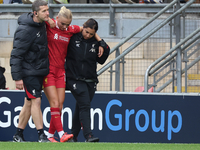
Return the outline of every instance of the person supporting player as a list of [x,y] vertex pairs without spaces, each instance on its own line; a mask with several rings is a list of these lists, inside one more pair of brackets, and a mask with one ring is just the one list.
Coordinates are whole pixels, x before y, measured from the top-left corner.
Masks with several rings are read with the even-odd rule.
[[[44,90],[45,94],[48,99],[50,105],[51,117],[48,138],[51,142],[57,142],[54,137],[55,130],[56,131],[57,131],[60,138],[60,142],[65,142],[73,138],[73,134],[68,134],[64,132],[61,120],[61,117],[63,105],[65,98],[65,60],[67,53],[68,46],[71,36],[76,33],[81,32],[83,27],[80,27],[76,25],[70,25],[72,20],[72,15],[71,11],[64,6],[62,6],[56,18],[56,20],[52,19],[49,20],[49,23],[45,23],[47,24],[47,33],[48,43],[49,53],[50,69],[50,73],[45,77],[43,82]],[[99,36],[95,35],[95,39],[101,40]],[[53,28],[51,28],[51,27],[54,22],[57,25]],[[104,48],[100,48],[101,54],[103,49]]]
[[[73,116],[71,132],[74,136],[72,141],[76,142],[79,133],[82,125],[83,134],[87,142],[98,142],[99,138],[93,136],[91,129],[90,110],[92,100],[96,90],[96,85],[98,82],[96,68],[97,70],[97,63],[103,64],[109,56],[110,49],[108,45],[103,41],[105,40],[97,41],[94,37],[98,28],[98,23],[92,18],[84,23],[83,27],[83,31],[80,33],[74,34],[71,39],[68,48],[68,53],[66,59],[66,67],[67,85],[76,100],[76,104],[75,111]],[[99,45],[103,48],[103,52],[100,53],[98,49]]]
[[49,66],[48,51],[47,38],[45,26],[45,22],[43,21],[48,21],[49,17],[49,9],[46,1],[36,0],[32,5],[33,13],[29,13],[23,14],[18,18],[18,22],[19,26],[15,32],[13,45],[13,49],[11,53],[10,64],[11,68],[11,72],[13,80],[15,80],[16,88],[22,90],[24,87],[25,91],[25,97],[24,104],[21,111],[19,115],[19,121],[16,133],[13,137],[13,142],[25,142],[23,132],[29,120],[30,116],[32,116],[35,125],[38,133],[38,142],[50,142],[44,133],[43,128],[43,119],[41,109],[42,85],[44,76],[46,76],[49,72]]

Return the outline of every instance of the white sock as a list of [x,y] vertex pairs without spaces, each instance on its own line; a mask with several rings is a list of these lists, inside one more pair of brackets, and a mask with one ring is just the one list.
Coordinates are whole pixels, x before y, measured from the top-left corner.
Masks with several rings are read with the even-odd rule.
[[63,137],[64,131],[61,131],[59,132],[58,133],[58,134],[61,139],[62,135]]
[[54,136],[55,135],[48,132],[47,138],[50,138]]

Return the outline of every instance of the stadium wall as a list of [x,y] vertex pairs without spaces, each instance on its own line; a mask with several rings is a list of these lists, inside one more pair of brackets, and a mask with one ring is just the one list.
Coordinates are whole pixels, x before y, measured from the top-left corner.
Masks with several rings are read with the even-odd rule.
[[[110,92],[96,92],[92,102],[91,111],[91,127],[95,136],[99,137],[101,142],[128,142],[135,143],[133,142],[154,143],[200,143],[200,116],[199,118],[200,111],[199,107],[200,105],[199,94],[166,94],[144,93]],[[19,113],[23,105],[24,93],[23,91],[0,90],[0,141],[11,141],[16,129],[18,123]],[[65,131],[69,133],[72,125],[72,117],[75,105],[75,100],[70,92],[67,91],[64,105],[62,113],[62,120]],[[42,108],[45,131],[48,131],[50,119],[50,110],[48,102],[43,92],[42,104]],[[37,141],[37,134],[32,119],[30,119],[24,131],[24,136],[27,141]],[[81,131],[78,138],[78,142],[85,142]]]
[[[111,22],[109,5],[105,4],[84,4],[80,5],[76,4],[71,4],[66,6],[73,11],[73,19],[72,24],[81,25],[89,18],[95,18],[99,23],[99,29],[97,33],[106,41],[111,48],[115,46],[124,39],[143,25],[155,15],[159,11],[167,5],[165,4],[137,4],[129,5],[123,4],[115,5],[115,15],[113,20],[115,24],[115,35],[109,35],[110,20]],[[144,77],[147,67],[170,49],[170,27],[169,23],[151,37],[142,43],[127,55],[124,57],[124,75],[123,74],[122,65],[122,60],[120,64],[120,80],[116,81],[115,76],[117,71],[114,64],[112,72],[109,69],[99,76],[98,91],[106,91],[119,90],[115,88],[118,81],[120,87],[119,91],[134,92],[137,87],[144,86]],[[30,8],[24,5],[14,5],[12,9],[5,8],[6,5],[0,5],[0,65],[6,68],[5,77],[6,75],[6,87],[12,90],[15,90],[15,85],[11,77],[9,62],[10,58],[10,54],[12,47],[14,33],[17,27],[17,19],[22,12],[26,12]],[[195,4],[186,11],[185,20],[186,18],[185,27],[186,25],[185,33],[186,36],[193,32],[197,28],[200,26],[199,16],[199,4]],[[171,9],[158,18],[151,24],[141,32],[136,35],[119,48],[119,52],[120,54],[140,38],[146,34],[164,20],[172,14],[173,10]],[[199,74],[200,64],[198,63],[188,70],[188,74]],[[172,74],[170,74],[158,83],[156,89],[167,81],[172,78]],[[57,13],[59,10],[59,5],[52,5],[52,9],[54,10],[53,17],[55,18]],[[112,53],[108,58],[105,64],[116,58],[116,53]],[[161,92],[172,93],[172,84],[171,84]],[[194,56],[189,58],[188,61],[191,61],[200,55],[198,51]],[[175,45],[175,37],[173,33],[173,41],[172,45]],[[153,75],[149,80],[151,85],[153,81]],[[185,80],[183,79],[181,84],[185,85]],[[124,82],[125,88],[123,89],[123,77],[124,76]],[[103,65],[98,65],[98,71]],[[181,36],[185,35],[181,32]],[[193,49],[199,48],[197,46]],[[158,77],[162,75],[163,74],[159,74]]]

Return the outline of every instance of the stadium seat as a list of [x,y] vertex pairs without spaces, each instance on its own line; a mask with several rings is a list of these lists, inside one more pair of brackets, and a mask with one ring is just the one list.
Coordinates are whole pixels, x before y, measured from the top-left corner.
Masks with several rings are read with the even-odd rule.
[[[136,88],[134,92],[143,92],[144,91],[144,87],[142,86],[140,86]],[[153,87],[152,87],[147,91],[149,92],[153,92]]]

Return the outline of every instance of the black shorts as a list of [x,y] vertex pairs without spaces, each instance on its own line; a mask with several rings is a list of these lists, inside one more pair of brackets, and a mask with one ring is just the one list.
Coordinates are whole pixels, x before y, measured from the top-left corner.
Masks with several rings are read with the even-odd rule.
[[42,90],[43,78],[45,77],[41,76],[27,76],[29,77],[25,77],[24,76],[23,81],[25,92],[25,96],[27,99],[28,100],[34,99],[40,97],[41,99],[42,95]]

